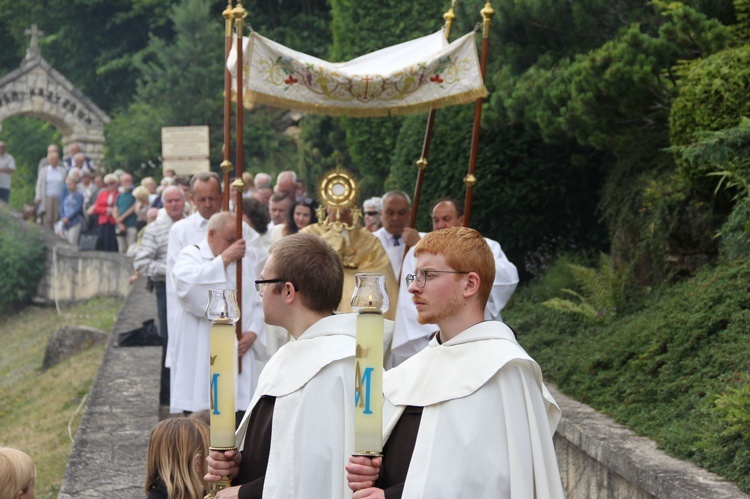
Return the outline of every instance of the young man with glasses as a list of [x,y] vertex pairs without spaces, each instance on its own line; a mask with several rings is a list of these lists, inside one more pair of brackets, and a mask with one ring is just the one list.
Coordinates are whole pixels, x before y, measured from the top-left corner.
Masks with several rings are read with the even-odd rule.
[[[406,286],[401,285],[398,294],[395,329],[392,345],[392,350],[387,367],[395,367],[413,355],[425,348],[431,336],[437,328],[434,324],[418,322],[416,310],[412,304],[412,298]],[[498,242],[485,237],[487,244],[492,252],[495,264],[495,274],[491,284],[491,289],[485,310],[485,320],[501,320],[500,312],[510,299],[519,281],[517,269],[507,258]],[[434,231],[463,226],[463,207],[461,202],[453,199],[443,199],[436,202],[430,210]],[[425,233],[418,233],[415,229],[406,227],[403,231],[403,238],[411,248],[404,258],[401,271],[403,277],[414,272],[415,264],[414,247]]]
[[346,468],[354,499],[434,497],[459,498],[563,498],[563,493],[552,438],[560,416],[559,408],[543,384],[541,370],[516,341],[512,330],[502,322],[484,321],[484,311],[492,286],[495,270],[493,254],[480,234],[469,228],[457,227],[432,232],[420,240],[415,249],[416,271],[406,277],[420,323],[436,323],[440,329],[427,348],[384,375],[384,410],[383,417],[385,444],[382,458],[351,457]]
[[353,451],[353,436],[356,329],[356,314],[333,315],[340,301],[344,282],[344,270],[337,253],[321,237],[300,233],[283,238],[274,244],[255,287],[261,297],[266,323],[286,328],[294,339],[281,347],[269,361],[261,374],[255,394],[236,434],[238,451],[210,452],[207,481],[217,481],[221,475],[230,475],[234,486],[219,492],[217,498],[347,498],[351,496],[344,469],[347,458]]

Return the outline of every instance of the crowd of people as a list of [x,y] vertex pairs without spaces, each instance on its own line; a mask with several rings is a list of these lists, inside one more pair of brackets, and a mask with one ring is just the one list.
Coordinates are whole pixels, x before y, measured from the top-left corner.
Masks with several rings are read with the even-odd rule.
[[[436,200],[431,207],[432,231],[424,234],[409,226],[412,207],[409,195],[397,190],[363,201],[360,220],[351,207],[337,209],[308,195],[304,182],[292,171],[279,172],[274,182],[270,174],[243,175],[241,237],[232,194],[230,211],[223,211],[223,180],[213,172],[197,173],[187,180],[168,171],[160,184],[147,177],[136,186],[127,172],[101,174],[84,155],[75,154],[69,167],[52,146],[39,169],[36,202],[42,222],[49,228],[62,227],[62,235],[74,245],[83,234],[97,233],[96,249],[132,254],[137,275],[145,277],[156,301],[163,348],[161,400],[176,417],[160,422],[153,430],[148,452],[146,493],[149,498],[193,498],[222,476],[230,476],[233,486],[218,493],[219,498],[380,497],[563,497],[552,440],[560,410],[544,386],[540,368],[526,353],[500,315],[518,284],[518,273],[497,242],[463,226],[463,203],[451,198]],[[355,273],[384,273],[391,305],[385,315],[384,448],[381,458],[353,456],[354,373],[356,314],[349,313]],[[242,367],[237,376],[237,451],[208,451],[208,426],[193,417],[209,409],[209,322],[204,315],[209,290],[237,288],[237,262],[242,262],[241,334],[236,343]]]

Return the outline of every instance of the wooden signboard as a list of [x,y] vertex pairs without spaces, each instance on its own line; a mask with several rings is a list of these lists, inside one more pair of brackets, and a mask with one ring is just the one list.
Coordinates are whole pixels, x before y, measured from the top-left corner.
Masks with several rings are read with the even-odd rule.
[[162,142],[163,171],[172,170],[179,176],[192,176],[193,174],[210,170],[209,149],[209,126],[187,126],[185,127],[165,127],[161,128]]

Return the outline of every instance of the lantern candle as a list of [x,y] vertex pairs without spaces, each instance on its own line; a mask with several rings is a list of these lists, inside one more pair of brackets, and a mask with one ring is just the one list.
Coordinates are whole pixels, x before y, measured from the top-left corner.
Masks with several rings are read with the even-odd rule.
[[355,288],[352,299],[352,309],[357,313],[355,371],[355,455],[377,456],[382,454],[382,409],[383,347],[384,325],[383,312],[389,308],[388,296],[385,290],[385,274],[355,274]]
[[[206,309],[206,317],[212,321],[210,329],[209,387],[210,405],[210,449],[216,451],[235,450],[236,375],[237,371],[237,356],[234,324],[240,319],[240,310],[237,303],[236,290],[209,290],[209,299]],[[230,478],[224,475],[221,480],[213,484],[206,498],[214,498],[217,492],[230,486]]]
[[235,414],[236,410],[235,397],[235,374],[237,370],[237,358],[235,340],[235,330],[231,320],[218,319],[213,321],[210,330],[210,425],[211,429],[210,446],[215,449],[235,447]]

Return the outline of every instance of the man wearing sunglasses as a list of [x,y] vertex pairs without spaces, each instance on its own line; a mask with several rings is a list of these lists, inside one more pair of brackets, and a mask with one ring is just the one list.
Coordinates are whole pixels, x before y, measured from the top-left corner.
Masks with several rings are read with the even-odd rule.
[[[392,345],[392,351],[389,361],[388,367],[395,367],[426,347],[431,336],[437,329],[434,323],[422,323],[417,320],[417,311],[413,306],[410,293],[402,281],[398,295],[395,330]],[[500,312],[510,299],[519,281],[517,269],[507,258],[498,242],[485,237],[487,244],[492,252],[495,264],[495,273],[485,311],[485,320],[501,320]],[[443,199],[436,202],[431,209],[433,231],[463,226],[463,206],[461,202],[453,199]],[[409,227],[403,229],[403,239],[411,248],[404,258],[401,272],[402,278],[408,274],[414,274],[415,264],[414,247],[424,235]]]
[[544,385],[540,368],[517,343],[511,329],[500,321],[484,321],[485,307],[491,291],[495,270],[492,251],[479,233],[469,228],[456,227],[432,232],[422,238],[415,248],[416,270],[405,278],[420,322],[437,324],[440,330],[425,349],[384,375],[384,401],[383,418],[385,443],[382,458],[351,457],[346,468],[354,499],[433,497],[456,498],[563,498],[563,493],[552,438],[560,416],[560,410]]
[[269,361],[261,374],[255,394],[236,434],[238,451],[210,452],[206,481],[217,481],[223,474],[231,477],[233,486],[218,493],[217,498],[337,499],[351,496],[344,469],[347,458],[353,451],[353,436],[356,329],[356,314],[332,315],[341,298],[344,280],[344,270],[337,253],[324,239],[311,234],[299,233],[281,239],[270,248],[270,254],[255,286],[261,297],[266,322],[286,329],[294,339],[279,349]]

